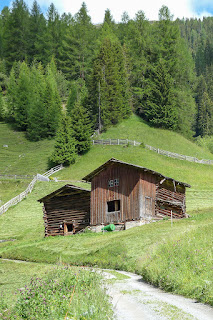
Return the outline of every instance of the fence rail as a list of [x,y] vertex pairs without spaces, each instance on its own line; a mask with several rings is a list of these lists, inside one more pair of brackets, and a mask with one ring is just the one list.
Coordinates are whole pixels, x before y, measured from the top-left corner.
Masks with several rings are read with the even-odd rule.
[[102,139],[100,140],[92,140],[92,142],[95,146],[96,144],[107,145],[125,145],[129,144],[130,145],[139,146],[141,143],[134,140],[124,139]]
[[[200,160],[195,157],[189,156],[184,155],[171,152],[157,148],[153,147],[149,145],[145,145],[146,148],[155,152],[159,154],[174,158],[176,159],[189,161],[192,162],[203,164],[208,164],[213,165],[213,160],[208,160],[204,159]],[[141,143],[134,140],[122,139],[101,139],[99,140],[92,140],[92,143],[95,145],[123,145],[127,144],[137,146],[141,145]]]
[[31,175],[18,175],[2,174],[0,172],[0,178],[7,179],[16,179],[14,180],[19,179],[25,179],[29,180],[33,178],[35,176]]
[[[22,201],[29,193],[31,193],[36,182],[38,180],[37,175],[36,175],[30,183],[25,191],[24,191],[0,207],[0,215],[6,212],[10,207],[15,205]],[[48,177],[54,173],[59,171],[59,170],[63,169],[63,166],[61,165],[59,165],[55,167],[50,169],[50,170],[44,173],[43,176],[44,176]]]

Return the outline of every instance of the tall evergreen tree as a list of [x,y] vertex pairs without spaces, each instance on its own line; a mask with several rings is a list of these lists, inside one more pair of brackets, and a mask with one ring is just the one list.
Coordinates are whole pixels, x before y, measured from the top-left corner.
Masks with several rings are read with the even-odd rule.
[[48,115],[45,108],[45,95],[44,97],[45,91],[45,85],[46,87],[45,80],[44,71],[41,63],[38,64],[34,63],[31,70],[31,86],[32,86],[31,90],[30,105],[28,115],[28,123],[27,136],[29,140],[33,141],[37,141],[47,137],[48,133],[47,131]]
[[1,88],[0,89],[0,120],[1,122],[4,118],[4,105],[2,93]]
[[79,77],[85,80],[90,72],[90,70],[92,67],[92,61],[94,53],[95,45],[96,45],[95,41],[96,37],[96,29],[91,22],[91,18],[88,14],[87,5],[83,2],[81,7],[77,14],[75,15],[74,34],[77,44],[78,58],[75,64],[76,65],[75,69],[77,72],[77,76],[73,79],[78,79]]
[[36,0],[34,0],[32,7],[31,12],[29,19],[29,36],[28,43],[29,47],[28,49],[29,57],[29,61],[31,62],[36,59],[37,61],[41,61],[46,64],[48,62],[48,58],[45,53],[46,53],[47,49],[46,38],[47,30],[46,21]]
[[76,150],[78,154],[82,154],[86,152],[90,149],[91,145],[91,125],[87,111],[81,104],[78,103],[77,102],[71,112],[71,120],[73,132],[74,137],[76,141]]
[[27,129],[28,121],[28,115],[30,102],[31,90],[30,76],[30,72],[29,68],[25,62],[21,64],[19,76],[17,80],[16,97],[13,98],[15,99],[14,114],[15,124],[17,128],[21,130],[25,130]]
[[164,61],[160,60],[158,64],[153,68],[147,81],[149,89],[145,95],[145,102],[143,110],[144,115],[145,119],[149,121],[152,124],[158,127],[168,128],[172,129],[176,129],[177,123],[177,110],[175,107],[175,98],[174,89],[172,85],[172,79],[165,65]]
[[53,61],[47,66],[46,75],[46,81],[45,92],[44,94],[45,100],[44,100],[47,117],[47,132],[48,136],[54,136],[56,133],[61,118],[62,112],[61,103],[57,85],[54,74],[55,74],[55,66]]
[[68,114],[70,115],[76,103],[81,105],[85,105],[86,97],[87,99],[88,92],[85,81],[81,78],[76,81],[72,81],[70,91],[66,107]]
[[75,150],[76,143],[73,134],[73,132],[70,118],[67,116],[63,116],[61,120],[59,128],[56,135],[56,141],[54,151],[50,158],[51,163],[56,164],[54,165],[61,164],[62,164],[66,166],[71,164],[75,162],[76,156],[76,148]]
[[7,64],[10,69],[14,61],[22,61],[26,59],[28,55],[28,50],[29,28],[29,12],[27,6],[23,0],[14,0],[12,4],[12,9],[10,14],[8,17],[5,27],[5,54]]
[[125,66],[125,56],[121,46],[119,43],[114,43],[107,37],[103,42],[96,60],[95,58],[92,80],[90,86],[90,90],[89,103],[91,112],[99,129],[106,128],[110,125],[118,123],[123,118],[124,118],[130,114],[129,93],[128,75]]

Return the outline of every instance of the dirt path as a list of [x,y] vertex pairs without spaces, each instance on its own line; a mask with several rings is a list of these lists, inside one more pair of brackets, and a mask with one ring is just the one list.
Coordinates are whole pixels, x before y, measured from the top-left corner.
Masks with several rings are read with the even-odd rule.
[[111,280],[108,284],[108,292],[112,299],[113,307],[114,305],[115,316],[117,320],[196,320],[213,320],[213,308],[204,304],[198,303],[194,300],[185,298],[181,296],[170,294],[143,282],[141,276],[121,271],[118,272],[129,277],[128,279],[122,280]]

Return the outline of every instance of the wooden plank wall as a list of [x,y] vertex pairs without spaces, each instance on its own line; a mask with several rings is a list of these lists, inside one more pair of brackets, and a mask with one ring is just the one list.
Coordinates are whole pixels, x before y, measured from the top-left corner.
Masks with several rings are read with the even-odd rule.
[[75,229],[75,233],[81,230],[90,224],[90,192],[83,191],[77,194],[67,195],[59,195],[47,200],[44,204],[44,216],[45,232],[45,236],[54,235],[64,235],[64,229],[59,227],[65,223],[63,222],[70,223],[74,223]]
[[[91,225],[99,225],[103,223],[128,221],[134,219],[139,219],[139,179],[140,175],[138,171],[131,168],[125,167],[118,164],[114,164],[110,166],[98,175],[94,177],[92,181],[91,202]],[[107,201],[120,200],[120,212],[115,213],[114,215],[111,213],[107,213]],[[119,179],[119,186],[108,187],[109,180],[113,180],[115,179]]]
[[[91,225],[97,225],[102,223],[121,222],[142,219],[148,216],[151,217],[155,215],[155,205],[156,183],[156,176],[148,172],[141,172],[141,170],[126,166],[123,166],[119,164],[114,164],[92,179],[91,204]],[[119,212],[111,213],[107,213],[107,201],[120,200],[121,207]],[[108,184],[108,180],[119,179],[119,186],[109,187]],[[149,210],[145,209],[149,208]]]

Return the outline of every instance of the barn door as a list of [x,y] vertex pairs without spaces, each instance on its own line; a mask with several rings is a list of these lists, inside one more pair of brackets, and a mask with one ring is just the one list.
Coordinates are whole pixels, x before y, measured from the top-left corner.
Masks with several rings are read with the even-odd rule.
[[145,217],[151,217],[152,215],[152,198],[147,196],[145,198]]

